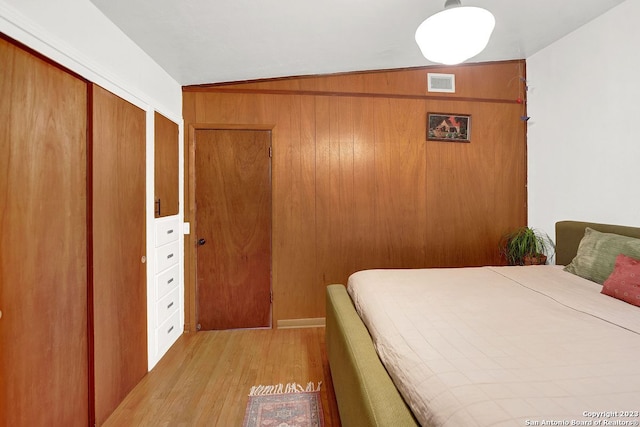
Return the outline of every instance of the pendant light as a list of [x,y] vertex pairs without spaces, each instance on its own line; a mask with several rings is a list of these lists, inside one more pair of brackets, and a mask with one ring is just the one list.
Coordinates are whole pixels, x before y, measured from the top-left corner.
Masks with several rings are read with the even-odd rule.
[[415,37],[417,43],[425,58],[433,62],[449,65],[459,64],[481,52],[487,45],[495,25],[495,18],[490,12],[483,8],[462,6],[460,0],[446,0],[444,10],[426,19],[416,30]]

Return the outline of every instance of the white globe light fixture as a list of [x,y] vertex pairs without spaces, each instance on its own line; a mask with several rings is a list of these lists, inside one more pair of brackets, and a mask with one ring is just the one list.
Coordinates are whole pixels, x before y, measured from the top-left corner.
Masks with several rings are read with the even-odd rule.
[[476,7],[462,7],[460,0],[446,0],[444,10],[426,19],[416,30],[415,37],[417,43],[425,58],[433,62],[449,65],[459,64],[478,54],[486,47],[495,26],[495,18],[489,11]]

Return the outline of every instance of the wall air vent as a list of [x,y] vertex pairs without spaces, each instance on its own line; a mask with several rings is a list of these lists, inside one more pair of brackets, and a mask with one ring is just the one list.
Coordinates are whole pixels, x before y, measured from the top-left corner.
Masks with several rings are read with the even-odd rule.
[[434,92],[455,93],[455,74],[448,74],[428,73],[428,92]]

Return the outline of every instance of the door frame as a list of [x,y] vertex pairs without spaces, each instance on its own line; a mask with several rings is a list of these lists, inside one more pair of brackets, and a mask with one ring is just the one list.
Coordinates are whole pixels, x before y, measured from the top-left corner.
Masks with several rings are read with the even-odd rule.
[[[185,203],[184,222],[190,223],[190,233],[184,237],[184,272],[185,294],[184,301],[185,323],[184,328],[186,332],[197,332],[197,277],[197,238],[194,225],[196,216],[195,197],[195,137],[197,131],[204,130],[271,131],[271,147],[273,147],[274,137],[274,124],[230,124],[208,123],[194,123],[188,125],[188,130],[185,134],[185,150],[186,156],[184,176],[184,187]],[[272,212],[271,219],[273,231],[273,172],[274,162],[271,160],[271,189],[272,199],[271,208]],[[273,328],[273,308],[271,307],[271,317],[270,322]],[[271,256],[271,271],[273,268],[273,256]]]

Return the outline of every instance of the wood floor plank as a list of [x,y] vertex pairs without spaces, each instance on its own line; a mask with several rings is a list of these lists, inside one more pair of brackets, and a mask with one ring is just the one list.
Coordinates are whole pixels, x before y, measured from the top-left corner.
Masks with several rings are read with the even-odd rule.
[[252,386],[295,382],[306,385],[308,381],[322,382],[321,395],[325,425],[339,427],[340,422],[325,349],[325,328],[207,331],[183,335],[156,366],[130,393],[103,426],[169,426],[173,427],[212,426],[242,426],[249,392]]

